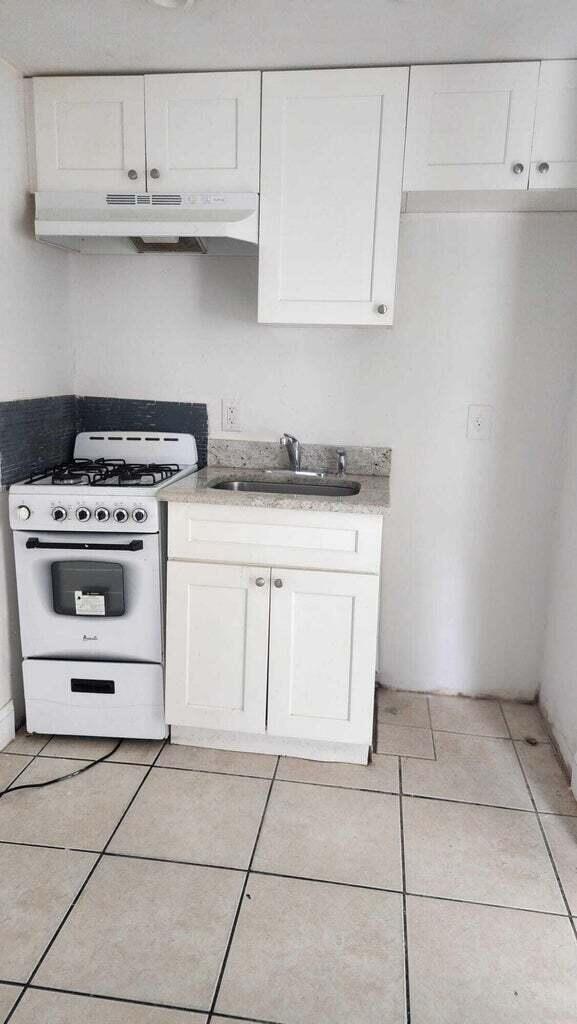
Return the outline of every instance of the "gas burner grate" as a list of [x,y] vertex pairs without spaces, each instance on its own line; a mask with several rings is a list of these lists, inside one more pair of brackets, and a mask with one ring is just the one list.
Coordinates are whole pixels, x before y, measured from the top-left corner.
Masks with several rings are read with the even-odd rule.
[[166,480],[180,471],[179,464],[139,464],[127,463],[122,459],[107,459],[101,458],[96,460],[86,459],[75,459],[68,463],[63,463],[43,472],[33,475],[24,482],[28,484],[44,481],[56,486],[116,486],[120,487],[137,486],[153,486]]
[[151,486],[163,482],[179,472],[180,467],[176,464],[130,464],[120,468],[117,474],[119,486]]

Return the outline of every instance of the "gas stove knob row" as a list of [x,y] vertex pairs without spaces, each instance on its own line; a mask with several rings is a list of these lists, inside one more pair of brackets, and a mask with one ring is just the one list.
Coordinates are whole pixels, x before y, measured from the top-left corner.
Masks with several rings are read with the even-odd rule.
[[84,507],[79,507],[76,511],[76,516],[77,520],[81,522],[85,522],[89,520],[91,516],[91,512],[88,508]]
[[148,517],[146,510],[141,508],[133,509],[132,516],[133,520],[138,523],[144,523]]
[[118,508],[114,510],[113,515],[114,520],[118,523],[124,523],[129,519],[129,515],[126,509],[122,508]]
[[58,506],[52,510],[52,519],[58,522],[65,520],[67,517],[67,512],[65,508]]
[[95,517],[98,522],[105,522],[109,520],[110,514],[108,509],[104,507],[98,507],[95,511]]

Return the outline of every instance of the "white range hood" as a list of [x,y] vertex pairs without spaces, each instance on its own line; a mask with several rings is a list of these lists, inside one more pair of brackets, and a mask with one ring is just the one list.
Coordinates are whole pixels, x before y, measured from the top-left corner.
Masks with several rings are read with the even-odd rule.
[[192,253],[207,255],[253,255],[257,252],[259,197],[253,193],[131,193],[45,192],[35,193],[35,233],[37,240],[83,253],[120,254],[153,253]]

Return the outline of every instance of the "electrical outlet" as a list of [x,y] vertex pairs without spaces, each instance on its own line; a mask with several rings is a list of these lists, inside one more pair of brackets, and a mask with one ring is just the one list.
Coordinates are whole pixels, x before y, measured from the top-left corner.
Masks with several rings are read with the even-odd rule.
[[239,403],[234,399],[222,399],[222,431],[241,431]]
[[467,438],[475,440],[489,440],[493,432],[494,408],[489,405],[469,405],[468,410],[467,427],[466,434]]

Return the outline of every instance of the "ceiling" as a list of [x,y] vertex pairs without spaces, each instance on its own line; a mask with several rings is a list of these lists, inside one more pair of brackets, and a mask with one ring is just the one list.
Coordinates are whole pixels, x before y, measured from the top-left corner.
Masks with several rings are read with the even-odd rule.
[[330,66],[577,57],[577,0],[358,0],[198,0],[187,10],[170,10],[153,7],[147,0],[0,0],[0,56],[26,74],[82,73]]

